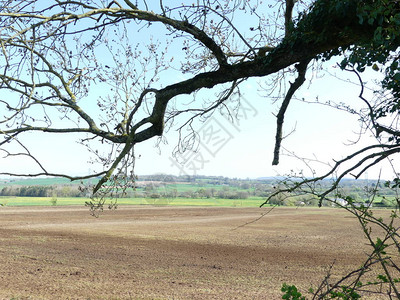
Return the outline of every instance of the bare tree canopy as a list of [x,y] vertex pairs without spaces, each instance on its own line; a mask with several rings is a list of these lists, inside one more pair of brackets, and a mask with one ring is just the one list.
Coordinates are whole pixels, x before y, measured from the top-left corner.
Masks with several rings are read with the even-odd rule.
[[[344,56],[340,68],[360,73],[366,68],[380,69],[384,74],[382,97],[375,104],[363,98],[368,111],[359,112],[368,128],[374,129],[381,142],[344,159],[357,161],[343,176],[362,166],[362,172],[383,159],[400,151],[399,141],[400,133],[396,125],[399,108],[400,78],[398,59],[398,48],[400,41],[400,1],[381,0],[249,1],[182,1],[110,1],[91,0],[79,1],[1,1],[0,24],[1,61],[0,68],[0,133],[3,137],[0,146],[3,156],[28,156],[37,164],[41,171],[34,174],[17,174],[10,170],[1,174],[37,176],[41,175],[62,176],[73,180],[98,176],[102,177],[94,192],[114,174],[131,166],[134,160],[132,149],[137,144],[163,134],[177,116],[185,116],[187,127],[194,118],[209,115],[231,97],[240,95],[240,84],[248,78],[270,76],[289,68],[297,74],[297,79],[290,85],[277,116],[276,136],[273,163],[278,164],[285,112],[296,90],[304,83],[307,68],[313,60],[328,60],[334,56]],[[81,134],[80,142],[103,164],[104,169],[94,174],[79,177],[51,172],[26,148],[19,138],[30,132],[39,132],[51,134]],[[204,89],[217,88],[219,96],[206,103],[194,103],[190,106],[181,106],[178,96],[192,94]],[[110,145],[111,153],[104,154],[94,151],[90,144],[96,141]],[[22,148],[23,152],[12,152],[6,147],[15,142]],[[379,122],[391,118],[392,122]]]

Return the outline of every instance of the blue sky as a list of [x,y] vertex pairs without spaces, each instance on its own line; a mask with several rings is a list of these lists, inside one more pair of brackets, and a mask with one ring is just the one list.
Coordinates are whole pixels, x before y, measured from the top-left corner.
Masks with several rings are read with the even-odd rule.
[[[136,146],[135,153],[137,157],[136,166],[136,174],[153,174],[157,173],[176,174],[194,174],[249,178],[282,175],[302,170],[306,171],[310,168],[297,158],[281,155],[279,166],[272,166],[273,150],[275,140],[276,120],[273,114],[277,113],[281,99],[274,103],[259,86],[267,86],[269,82],[262,78],[248,80],[242,84],[242,107],[239,111],[237,120],[233,123],[217,112],[206,121],[193,123],[200,138],[200,145],[197,152],[186,152],[176,161],[173,154],[178,141],[176,127],[171,128],[165,135],[159,147],[155,147],[157,140],[153,139]],[[352,141],[358,140],[359,123],[357,116],[322,105],[310,104],[293,100],[286,114],[284,128],[285,135],[292,132],[283,142],[282,146],[299,157],[303,157],[332,164],[334,159],[338,160],[368,144],[376,141],[368,131],[357,145],[351,145]],[[31,133],[23,139],[33,154],[39,158],[50,172],[83,175],[97,167],[89,163],[89,156],[85,149],[76,143],[73,135],[62,136]],[[363,103],[358,97],[359,87],[348,82],[347,78],[356,82],[354,75],[339,70],[335,65],[337,59],[323,64],[322,70],[316,71],[310,69],[307,75],[308,80],[295,95],[299,99],[303,98],[308,101],[314,101],[318,96],[319,102],[331,101],[347,103],[357,108],[363,107]],[[34,172],[39,171],[28,158],[20,157],[6,159],[0,158],[0,171],[11,170],[15,172]],[[168,78],[160,83],[168,84],[184,79],[183,75],[172,70],[161,74],[161,78]],[[100,87],[82,105],[88,107],[90,112],[96,114],[95,98],[100,95],[105,87]],[[312,162],[311,168],[319,174],[327,171],[330,167],[320,163]],[[180,47],[170,47],[168,57],[178,57],[183,54]],[[372,169],[362,177],[377,178],[381,169]],[[200,97],[212,99],[214,91],[202,91],[197,101],[201,101]],[[382,172],[384,177],[391,177],[392,172],[390,166],[385,165]],[[150,36],[143,30],[136,34],[136,38],[149,40]],[[379,76],[377,72],[371,71],[366,73],[364,78],[371,80]],[[111,57],[104,52],[100,56],[104,64]],[[191,102],[191,96],[178,98],[184,102]],[[238,26],[249,27],[245,19]],[[329,75],[337,73],[341,80]],[[286,84],[294,78],[286,77]],[[103,147],[98,143],[100,151]],[[313,66],[318,70],[318,64]],[[306,172],[307,177],[312,174]]]

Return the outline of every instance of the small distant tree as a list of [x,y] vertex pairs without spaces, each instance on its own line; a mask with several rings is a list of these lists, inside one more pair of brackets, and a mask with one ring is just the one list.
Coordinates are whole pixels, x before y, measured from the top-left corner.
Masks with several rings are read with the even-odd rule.
[[[274,205],[285,205],[285,202],[284,202],[290,195],[284,192],[280,192],[282,193],[274,193],[275,194],[267,193],[267,195],[268,203]],[[278,190],[279,191],[283,188],[279,186],[275,187],[274,188],[275,192]]]
[[248,192],[244,191],[238,191],[236,192],[238,199],[247,199],[249,196]]
[[150,198],[155,199],[157,199],[161,197],[162,196],[158,193],[153,192],[152,194],[151,192],[150,196],[149,194]]
[[57,195],[54,193],[50,201],[51,205],[56,206],[57,204],[58,198],[57,200]]

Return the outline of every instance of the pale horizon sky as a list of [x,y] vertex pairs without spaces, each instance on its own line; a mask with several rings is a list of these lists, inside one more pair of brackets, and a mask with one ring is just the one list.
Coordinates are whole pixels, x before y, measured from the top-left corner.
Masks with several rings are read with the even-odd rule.
[[[189,152],[183,155],[188,161],[182,165],[176,162],[172,154],[178,140],[174,127],[164,134],[167,142],[156,149],[156,139],[149,140],[136,146],[135,150],[136,160],[135,173],[139,175],[164,174],[210,175],[243,178],[251,178],[281,176],[304,170],[306,176],[310,176],[307,166],[298,159],[281,154],[279,166],[272,166],[273,150],[275,141],[276,119],[272,113],[277,113],[280,101],[273,105],[269,98],[264,98],[257,79],[249,79],[242,88],[243,94],[242,105],[237,122],[233,124],[217,112],[204,123],[198,122],[196,128],[202,141],[197,153]],[[360,142],[352,146],[348,144],[357,139],[359,124],[357,116],[322,105],[305,103],[293,100],[285,116],[284,133],[287,134],[293,131],[283,142],[281,146],[299,156],[333,164],[333,159],[338,160],[374,141],[370,133],[366,133]],[[91,165],[87,163],[88,157],[76,143],[65,136],[52,135],[51,140],[47,140],[45,135],[31,133],[27,141],[31,146],[31,151],[43,160],[50,171],[81,175],[93,170]],[[313,79],[310,85],[307,81],[295,96],[312,102],[318,96],[321,102],[329,100],[340,101],[362,106],[362,102],[358,98],[359,88],[350,83],[339,80],[329,75],[324,71],[320,71],[317,78]],[[1,165],[1,171],[11,166],[14,171],[26,171],[31,163],[19,157],[18,159],[3,161]],[[383,178],[391,179],[392,170],[387,165],[385,170],[373,168],[360,178],[377,179],[381,171]],[[334,68],[332,63],[325,63],[329,73],[338,72],[343,79],[350,78],[349,74]],[[320,176],[329,169],[325,164],[313,163],[313,167]],[[310,71],[309,77],[313,75]]]
[[[263,98],[256,79],[252,79],[245,83],[246,89],[244,107],[249,102],[252,107],[248,109],[249,116],[240,118],[240,126],[233,126],[225,119],[221,117],[213,117],[205,123],[205,130],[211,126],[220,130],[228,142],[215,153],[210,153],[204,146],[199,146],[199,153],[182,166],[172,162],[171,153],[177,142],[172,133],[167,133],[169,144],[161,147],[161,154],[155,149],[151,149],[149,143],[137,147],[136,153],[142,155],[137,161],[136,173],[141,174],[165,173],[178,175],[181,170],[188,174],[211,175],[244,178],[251,178],[286,175],[293,171],[298,172],[303,169],[307,171],[308,167],[298,160],[292,157],[281,155],[279,166],[272,166],[273,150],[275,141],[276,119],[273,114],[277,112],[277,104],[271,104],[271,99]],[[282,146],[300,157],[316,159],[333,164],[333,159],[338,160],[371,143],[376,143],[375,138],[368,132],[363,135],[361,140],[356,145],[350,145],[358,139],[359,123],[357,116],[325,106],[316,104],[309,104],[293,100],[286,114],[283,132],[287,134],[294,130],[283,142]],[[358,97],[359,87],[332,77],[322,70],[319,79],[313,79],[311,85],[305,84],[298,92],[297,97],[312,101],[318,96],[321,102],[330,100],[352,104],[357,107],[364,105]],[[360,178],[378,179],[380,172],[382,177],[392,178],[392,170],[386,165],[387,171],[373,168]],[[320,176],[329,169],[325,164],[312,163]],[[329,72],[340,72],[332,63],[327,63]],[[348,73],[342,72],[342,78],[351,78]],[[203,125],[199,124],[200,132]]]

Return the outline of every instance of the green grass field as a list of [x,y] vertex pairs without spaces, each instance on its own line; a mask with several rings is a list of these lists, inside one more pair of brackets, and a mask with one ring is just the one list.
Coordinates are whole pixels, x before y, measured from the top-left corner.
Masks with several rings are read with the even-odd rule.
[[[0,197],[0,203],[4,206],[48,206],[53,205],[52,203],[53,197]],[[88,199],[82,198],[63,198],[59,197],[61,198],[57,198],[56,205],[84,205]]]
[[[185,206],[209,206],[232,207],[257,207],[264,202],[261,197],[253,197],[246,199],[218,199],[212,198],[208,199],[174,198],[160,198],[156,199],[146,198],[120,198],[117,202],[118,205],[162,205]],[[56,198],[48,197],[0,197],[0,204],[4,206],[51,206],[55,204],[56,206],[75,205],[83,205],[90,199],[84,198],[60,197]]]

